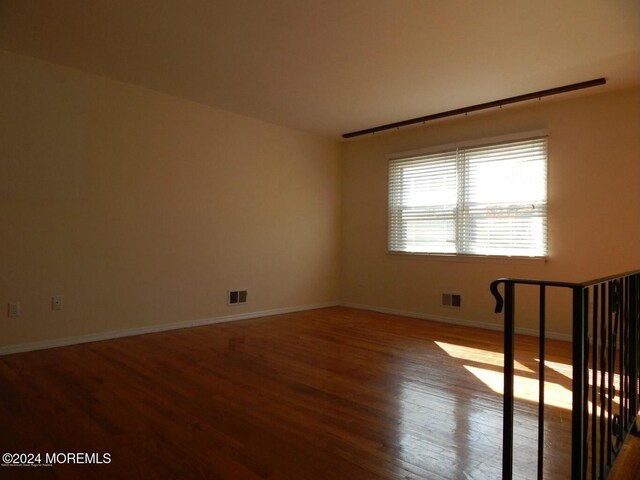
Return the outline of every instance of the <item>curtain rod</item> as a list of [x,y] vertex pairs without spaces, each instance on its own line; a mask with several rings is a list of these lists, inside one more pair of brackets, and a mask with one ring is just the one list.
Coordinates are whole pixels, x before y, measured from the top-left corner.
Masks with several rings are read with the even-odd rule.
[[498,100],[452,110],[384,125],[348,133],[342,135],[343,138],[350,138],[370,134],[374,134],[378,132],[443,118],[477,111],[530,100],[586,88],[606,84],[606,78],[596,79],[530,93]]

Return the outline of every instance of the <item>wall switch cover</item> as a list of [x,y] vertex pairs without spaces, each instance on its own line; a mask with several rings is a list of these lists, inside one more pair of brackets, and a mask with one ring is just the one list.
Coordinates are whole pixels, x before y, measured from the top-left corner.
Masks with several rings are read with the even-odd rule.
[[62,295],[54,295],[52,296],[51,309],[54,310],[62,310],[64,305],[64,300]]
[[10,302],[8,305],[8,316],[11,317],[17,317],[21,315],[21,306],[19,302]]

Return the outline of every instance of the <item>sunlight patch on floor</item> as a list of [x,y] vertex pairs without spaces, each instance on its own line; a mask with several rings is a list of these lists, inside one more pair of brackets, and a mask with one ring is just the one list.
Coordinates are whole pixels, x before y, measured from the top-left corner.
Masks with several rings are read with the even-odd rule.
[[[451,357],[466,361],[483,364],[493,367],[500,367],[500,370],[469,365],[463,365],[465,369],[493,391],[502,395],[504,391],[504,379],[503,375],[504,355],[501,353],[437,341],[435,343]],[[571,389],[552,381],[545,381],[545,404],[567,410],[572,410],[572,394]],[[539,399],[539,382],[537,378],[516,374],[514,378],[514,392],[515,398],[537,403]],[[568,380],[572,380],[572,365],[547,360],[544,365],[556,374],[560,374]],[[535,372],[518,361],[514,361],[514,370],[527,374]],[[590,392],[593,387],[593,369],[588,369],[588,377]],[[616,395],[619,391],[619,375],[615,374],[613,379]],[[599,372],[596,379],[597,388],[601,386],[602,380]],[[614,404],[619,404],[619,398],[617,395],[612,399]],[[593,410],[593,405],[589,400],[588,410],[590,414]],[[604,385],[608,385],[608,374],[605,374]],[[534,362],[540,363],[540,359],[532,358]],[[597,407],[597,415],[600,415],[600,407]]]
[[[444,342],[436,341],[435,343],[450,356],[458,359],[477,362],[500,367],[502,368],[504,363],[504,355],[501,353],[483,350],[466,346],[457,345]],[[514,365],[516,370],[528,372],[533,372],[533,371],[521,363],[516,361]]]
[[[572,409],[572,394],[570,390],[556,383],[545,381],[545,404],[568,410]],[[486,369],[464,365],[463,367],[495,392],[500,394],[504,394],[504,381],[502,372],[498,372]],[[516,375],[514,379],[514,394],[516,398],[530,401],[534,403],[538,402],[538,380]]]
[[[545,366],[566,377],[572,380],[572,367],[573,366],[561,363],[549,361],[545,361]],[[602,382],[602,378],[598,370],[596,377],[596,383],[598,387],[603,383],[606,387],[609,382],[609,374],[605,373],[604,382]],[[613,384],[617,392],[620,387],[620,378],[619,374],[614,374],[613,379]],[[588,375],[589,385],[593,387],[593,369],[588,369]],[[539,358],[534,360],[539,363]]]

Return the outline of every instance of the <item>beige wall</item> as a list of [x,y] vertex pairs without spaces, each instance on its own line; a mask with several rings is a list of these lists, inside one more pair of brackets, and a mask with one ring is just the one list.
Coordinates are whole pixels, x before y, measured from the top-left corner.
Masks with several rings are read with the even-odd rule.
[[[0,278],[1,303],[17,300],[22,303],[23,316],[9,319],[4,311],[0,325],[0,347],[66,337],[337,301],[339,297],[340,186],[339,147],[335,142],[21,56],[0,52],[0,205],[2,274]],[[230,307],[226,305],[227,288],[249,288],[249,305]],[[65,309],[56,313],[50,310],[51,294],[64,294]]]
[[[581,280],[640,267],[640,92],[636,89],[558,101],[549,100],[346,142],[341,144],[77,71],[0,51],[0,219],[2,223],[0,297],[4,303],[16,300],[22,303],[23,316],[0,320],[0,348],[20,344],[334,302],[395,310],[436,318],[499,325],[487,287],[494,278],[506,276],[567,280]],[[518,260],[461,260],[387,254],[387,163],[385,154],[471,139],[546,128],[549,132],[549,262]],[[566,296],[552,296],[551,330],[561,334],[570,332],[559,305]],[[460,312],[438,306],[441,291],[463,292],[465,306]],[[250,304],[238,308],[225,305],[228,288],[249,288]],[[51,294],[64,294],[66,308],[58,313],[50,310]],[[531,316],[523,315],[520,326],[533,328]]]
[[[487,288],[493,279],[504,276],[571,281],[582,281],[640,267],[640,98],[638,88],[557,101],[545,100],[489,113],[471,115],[345,143],[343,154],[343,215],[342,300],[348,303],[411,312],[416,314],[493,324],[501,323],[500,317],[492,313],[494,304]],[[477,138],[497,136],[538,129],[548,129],[549,225],[549,262],[527,260],[459,260],[434,257],[394,255],[387,254],[387,154]],[[571,330],[563,315],[566,311],[560,306],[567,294],[557,294],[551,299],[550,330],[563,335]],[[463,292],[464,308],[458,311],[439,306],[441,291]],[[530,328],[536,326],[529,315],[522,314],[519,327]],[[520,306],[529,304],[531,293],[525,292]]]

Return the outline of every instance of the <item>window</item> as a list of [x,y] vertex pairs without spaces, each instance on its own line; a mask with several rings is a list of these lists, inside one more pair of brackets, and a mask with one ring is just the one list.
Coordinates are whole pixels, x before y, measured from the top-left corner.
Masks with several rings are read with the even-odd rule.
[[546,218],[547,214],[547,172],[546,136],[480,145],[467,144],[430,153],[397,155],[389,160],[389,252],[545,257],[547,252]]

